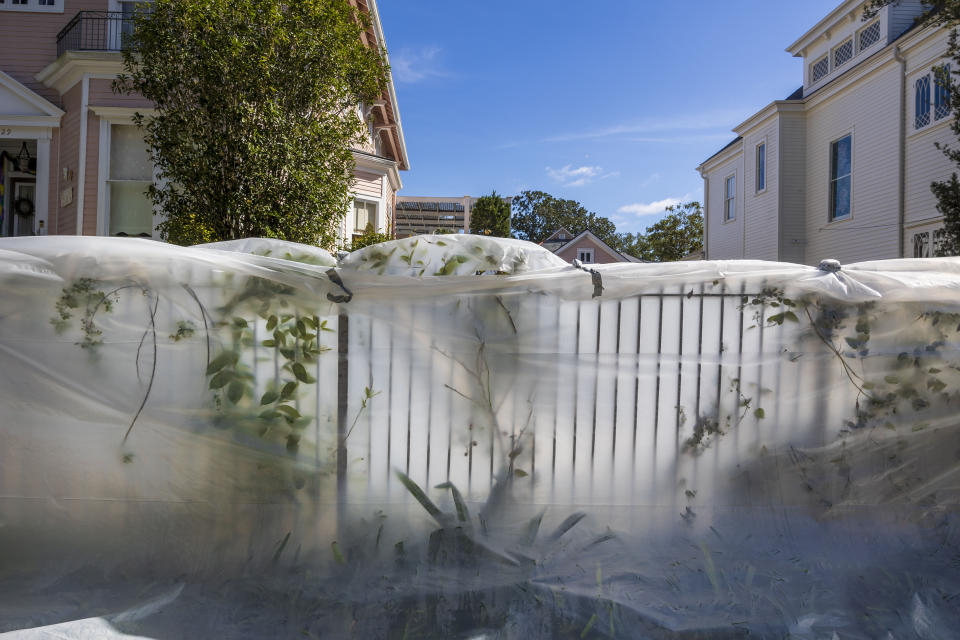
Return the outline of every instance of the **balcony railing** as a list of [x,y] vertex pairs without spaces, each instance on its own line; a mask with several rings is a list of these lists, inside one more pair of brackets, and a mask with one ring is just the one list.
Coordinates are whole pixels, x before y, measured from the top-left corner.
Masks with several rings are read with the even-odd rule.
[[121,12],[93,11],[81,11],[57,34],[57,53],[58,57],[67,51],[121,51],[124,39],[132,30],[133,22],[132,17]]

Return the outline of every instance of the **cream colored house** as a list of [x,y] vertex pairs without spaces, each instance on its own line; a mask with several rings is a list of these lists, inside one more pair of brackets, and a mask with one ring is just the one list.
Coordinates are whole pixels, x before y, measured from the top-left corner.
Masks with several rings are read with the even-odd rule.
[[736,139],[697,167],[704,181],[706,254],[707,259],[761,259],[813,264],[830,257],[842,262],[933,255],[942,225],[929,184],[949,176],[954,168],[935,146],[936,142],[955,142],[950,131],[949,92],[937,83],[933,67],[943,63],[950,33],[943,28],[915,28],[914,19],[924,11],[917,0],[903,0],[897,5],[883,8],[875,18],[863,21],[864,0],[846,0],[787,48],[787,52],[804,60],[803,86],[786,99],[774,101],[735,128]]
[[[140,134],[130,119],[135,111],[148,112],[152,104],[140,97],[114,94],[110,85],[121,69],[120,41],[129,24],[135,2],[126,0],[0,0],[0,236],[46,234],[107,235],[154,237],[157,219],[144,192],[154,173]],[[356,161],[354,198],[340,228],[342,244],[349,244],[351,234],[371,223],[381,232],[391,229],[396,192],[402,186],[399,171],[410,168],[392,78],[385,93],[371,105],[358,105],[357,115],[369,124],[366,143],[353,150]],[[384,38],[375,0],[350,0],[371,16],[372,27],[362,36],[369,47],[384,47]]]

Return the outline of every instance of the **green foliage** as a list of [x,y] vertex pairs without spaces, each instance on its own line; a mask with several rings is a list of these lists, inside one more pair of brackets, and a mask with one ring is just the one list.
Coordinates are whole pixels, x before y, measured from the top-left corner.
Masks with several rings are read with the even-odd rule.
[[478,198],[476,202],[471,209],[470,220],[470,233],[498,237],[510,237],[510,205],[494,191],[489,195]]
[[378,244],[392,240],[387,234],[376,232],[372,224],[368,224],[364,230],[363,234],[353,238],[351,246],[351,251],[355,251],[371,245]]
[[77,344],[86,349],[94,349],[102,343],[102,332],[95,323],[95,317],[98,310],[102,308],[104,312],[112,312],[114,291],[108,294],[99,289],[100,283],[90,278],[80,278],[69,286],[63,289],[61,295],[55,304],[57,315],[49,320],[59,334],[65,332],[70,326],[74,313],[81,311],[80,323],[83,337]]
[[697,201],[684,204],[666,207],[667,215],[655,224],[647,228],[645,234],[624,234],[621,238],[620,251],[648,261],[663,262],[679,260],[693,252],[701,251],[703,247],[704,228],[702,207]]
[[614,223],[608,219],[589,211],[577,201],[560,199],[544,192],[527,190],[513,199],[512,233],[515,238],[540,243],[562,227],[576,235],[588,229],[611,247],[620,249],[620,240]]
[[362,35],[369,25],[368,17],[345,0],[308,0],[291,4],[274,0],[155,0],[150,11],[137,14],[123,54],[124,72],[115,84],[115,91],[139,93],[155,104],[156,114],[135,116],[155,163],[158,181],[147,189],[154,205],[166,214],[158,229],[167,241],[184,244],[252,237],[270,237],[332,247],[337,225],[347,210],[354,162],[349,148],[363,140],[366,130],[356,106],[379,97],[387,84],[384,52],[364,46]]

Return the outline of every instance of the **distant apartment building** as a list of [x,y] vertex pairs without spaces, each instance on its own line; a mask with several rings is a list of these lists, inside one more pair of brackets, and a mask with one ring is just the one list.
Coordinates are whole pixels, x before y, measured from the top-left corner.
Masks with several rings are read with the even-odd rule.
[[845,262],[904,257],[925,257],[935,254],[943,223],[929,184],[948,177],[955,169],[934,144],[957,143],[950,130],[949,87],[940,85],[933,67],[945,63],[949,29],[915,26],[915,20],[926,9],[921,1],[904,0],[882,8],[874,18],[863,21],[865,0],[845,0],[786,49],[790,54],[803,59],[804,85],[783,100],[776,100],[735,128],[736,139],[697,167],[704,181],[706,259],[761,259],[813,264],[830,257]]
[[[124,33],[128,33],[136,2],[125,0],[0,0],[0,236],[56,234],[155,237],[160,213],[154,211],[144,192],[153,178],[153,168],[140,132],[130,120],[135,112],[149,114],[153,104],[139,96],[116,95],[111,84],[121,70],[121,47]],[[396,192],[401,186],[400,171],[408,169],[409,165],[392,77],[380,99],[369,105],[357,105],[357,117],[368,123],[368,139],[353,152],[356,163],[353,199],[339,231],[345,245],[354,231],[369,224],[386,233],[391,227]],[[380,48],[386,46],[375,0],[357,0],[352,3],[371,17],[371,28],[362,35],[367,46]]]
[[[469,196],[455,197],[398,196],[395,212],[395,233],[397,238],[403,238],[415,235],[450,232],[451,233],[469,233],[470,225],[470,213],[478,198]],[[512,197],[502,198],[508,205],[512,205]]]

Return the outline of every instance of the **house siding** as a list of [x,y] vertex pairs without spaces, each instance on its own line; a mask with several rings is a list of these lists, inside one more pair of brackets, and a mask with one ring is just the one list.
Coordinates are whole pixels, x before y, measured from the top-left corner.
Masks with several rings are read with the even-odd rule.
[[113,88],[113,80],[97,78],[91,78],[89,81],[89,104],[97,106],[106,106],[129,107],[151,109],[153,106],[152,102],[144,98],[138,94],[132,94],[114,93]]
[[[813,265],[826,258],[838,258],[846,262],[899,257],[898,149],[900,69],[891,56],[889,61],[869,77],[857,83],[855,91],[847,88],[811,107],[807,114],[806,237],[808,241],[804,262]],[[848,134],[852,135],[852,214],[848,219],[831,222],[829,218],[830,180],[830,143]]]
[[[708,223],[710,231],[707,238],[707,256],[711,259],[738,259],[743,257],[743,154],[741,152],[726,160],[710,171],[707,187],[709,191],[707,199],[710,205],[706,214],[710,218]],[[727,177],[734,174],[737,176],[737,211],[735,219],[731,221],[724,221],[725,186]]]
[[[778,175],[779,163],[778,159],[779,139],[778,116],[774,115],[743,136],[743,191],[742,223],[748,232],[744,235],[744,250],[746,254],[759,259],[778,260],[779,221],[777,205]],[[766,186],[763,191],[757,192],[757,148],[762,143],[766,144]]]
[[379,176],[373,173],[360,170],[355,170],[355,178],[352,191],[356,196],[369,197],[379,199],[383,196],[383,176]]
[[85,10],[105,11],[108,7],[107,0],[64,0],[64,13],[44,12],[23,12],[5,11],[0,14],[3,34],[0,38],[0,66],[5,72],[30,89],[54,104],[61,106],[61,98],[55,90],[46,87],[34,78],[37,74],[57,58],[56,39],[58,33],[74,16],[78,11]]
[[803,263],[806,238],[804,219],[806,204],[805,192],[806,172],[806,121],[803,113],[782,113],[779,121],[780,137],[778,174],[779,238],[779,261]]
[[624,261],[613,256],[599,243],[587,235],[573,243],[568,247],[556,253],[560,258],[568,262],[578,258],[578,251],[581,249],[593,249],[594,255],[594,264],[610,264]]
[[[78,186],[80,122],[82,87],[78,84],[64,94],[62,101],[65,114],[62,118],[59,139],[59,149],[60,169],[58,173],[60,188],[55,199],[51,200],[51,208],[56,211],[57,221],[56,234],[76,234],[77,199],[82,195],[76,192]],[[73,188],[73,200],[65,206],[61,206],[59,193],[68,188]],[[62,175],[63,169],[67,169],[71,179],[65,180]]]
[[83,212],[83,235],[97,235],[98,182],[99,138],[100,119],[91,110],[87,110],[87,134],[86,141],[85,178],[83,199],[84,203]]

